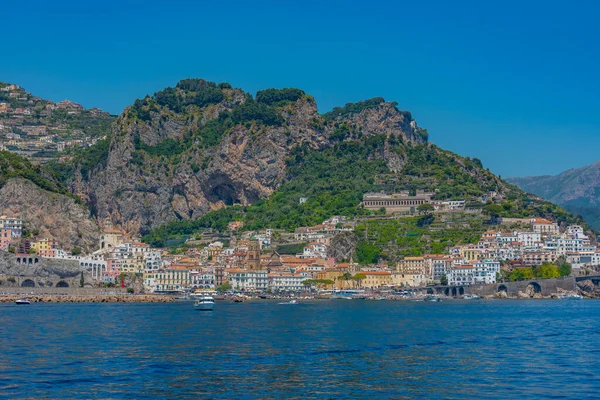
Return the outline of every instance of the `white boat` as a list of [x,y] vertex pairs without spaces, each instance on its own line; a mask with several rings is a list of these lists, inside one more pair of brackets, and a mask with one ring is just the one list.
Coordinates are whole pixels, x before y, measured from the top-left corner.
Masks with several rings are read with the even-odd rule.
[[578,294],[570,294],[568,295],[562,296],[561,299],[568,300],[579,300],[583,298],[584,297]]
[[299,303],[295,300],[291,300],[288,302],[282,302],[277,304],[284,305],[294,305]]
[[31,302],[27,299],[18,299],[14,302],[18,305],[29,305],[30,303]]
[[473,294],[467,294],[463,296],[464,301],[465,300],[477,300],[481,299],[481,297],[477,295]]
[[427,302],[440,302],[442,301],[440,297],[437,295],[427,295],[423,300]]
[[197,299],[194,305],[195,309],[199,311],[213,311],[214,306],[215,302],[214,303],[214,298],[210,296],[204,296],[202,297]]

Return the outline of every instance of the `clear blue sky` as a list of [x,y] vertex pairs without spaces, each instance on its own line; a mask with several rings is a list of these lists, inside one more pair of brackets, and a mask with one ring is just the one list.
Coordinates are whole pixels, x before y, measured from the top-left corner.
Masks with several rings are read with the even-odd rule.
[[267,87],[299,87],[316,97],[320,111],[328,111],[335,106],[377,96],[397,101],[402,109],[410,110],[420,126],[427,128],[432,142],[462,155],[480,158],[493,172],[506,176],[553,174],[600,159],[600,23],[600,2],[596,1],[385,1],[239,1],[201,0],[179,1],[36,1],[3,3],[1,10],[3,39],[1,48],[0,80],[19,84],[39,96],[55,100],[68,99],[118,113],[135,99],[169,86],[186,77],[198,77],[219,82],[225,81],[252,93]]

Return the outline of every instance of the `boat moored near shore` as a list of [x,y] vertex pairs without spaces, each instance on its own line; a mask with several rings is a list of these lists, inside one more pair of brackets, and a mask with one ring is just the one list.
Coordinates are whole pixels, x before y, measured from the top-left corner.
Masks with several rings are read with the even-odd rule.
[[204,296],[197,299],[194,305],[195,309],[199,311],[213,311],[215,302],[214,303],[214,298],[211,296]]

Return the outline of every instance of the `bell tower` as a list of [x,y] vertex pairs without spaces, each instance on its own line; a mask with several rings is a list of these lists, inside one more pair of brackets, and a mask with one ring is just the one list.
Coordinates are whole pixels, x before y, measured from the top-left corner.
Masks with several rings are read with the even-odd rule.
[[247,268],[252,271],[261,270],[261,253],[260,242],[253,240],[253,241],[249,241],[246,262],[247,260]]

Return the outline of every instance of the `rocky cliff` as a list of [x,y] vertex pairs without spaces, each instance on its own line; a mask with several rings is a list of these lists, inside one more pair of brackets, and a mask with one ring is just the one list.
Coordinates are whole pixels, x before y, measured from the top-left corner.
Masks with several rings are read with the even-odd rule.
[[97,246],[99,235],[99,229],[94,220],[90,219],[88,210],[73,198],[67,195],[42,189],[31,181],[23,178],[11,178],[0,189],[0,208],[4,214],[21,217],[26,223],[25,227],[30,232],[37,231],[40,238],[49,238],[57,240],[62,248],[69,250],[77,246],[89,251]]
[[[218,85],[200,80],[184,80],[176,86],[137,101],[119,117],[113,127],[112,138],[105,156],[90,170],[75,169],[68,182],[73,192],[81,197],[99,220],[108,219],[115,225],[133,233],[146,232],[170,221],[197,218],[212,210],[235,204],[247,205],[269,196],[282,184],[287,172],[286,161],[294,149],[301,147],[320,149],[332,146],[337,141],[383,135],[392,142],[420,144],[427,142],[427,133],[418,127],[409,113],[398,110],[395,104],[378,99],[341,108],[335,113],[319,115],[314,98],[297,89],[268,90],[257,93],[256,99],[241,90],[232,88],[227,84]],[[397,170],[403,167],[403,157],[386,146],[384,157],[390,169]]]

